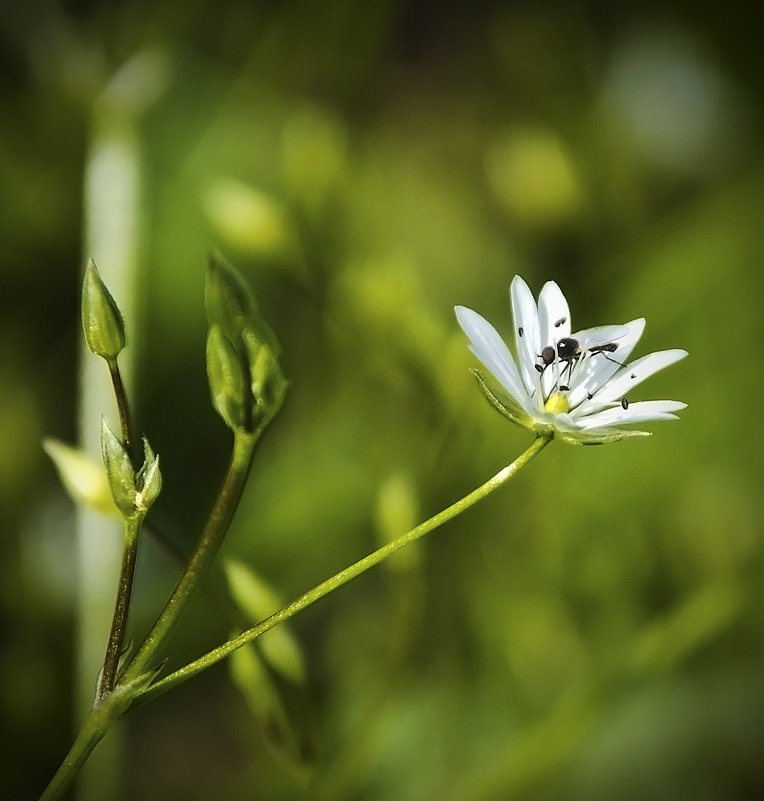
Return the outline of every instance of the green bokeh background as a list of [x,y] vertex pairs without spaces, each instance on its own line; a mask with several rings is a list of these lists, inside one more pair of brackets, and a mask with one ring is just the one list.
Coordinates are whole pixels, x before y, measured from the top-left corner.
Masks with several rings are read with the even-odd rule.
[[[473,361],[453,316],[453,304],[471,305],[509,335],[508,282],[519,272],[537,292],[545,280],[558,280],[572,305],[575,328],[647,317],[640,352],[685,346],[691,357],[640,387],[639,398],[677,398],[690,404],[679,423],[655,424],[653,438],[596,449],[554,445],[505,489],[425,541],[416,551],[359,579],[293,621],[310,672],[294,720],[309,721],[313,757],[298,769],[268,738],[222,666],[129,716],[114,739],[119,771],[91,779],[79,796],[124,801],[279,799],[438,801],[613,799],[721,800],[764,797],[761,745],[764,737],[761,444],[764,161],[759,30],[733,4],[707,11],[691,3],[582,4],[347,2],[35,2],[2,12],[0,411],[1,612],[2,797],[35,798],[67,750],[79,715],[72,700],[78,625],[75,515],[40,444],[47,435],[78,441],[79,283],[86,258],[95,257],[107,281],[115,254],[83,252],[83,175],[103,131],[129,131],[140,174],[137,293],[128,323],[135,419],[160,455],[165,484],[153,519],[179,549],[192,545],[225,467],[229,435],[210,406],[205,380],[203,291],[206,254],[216,246],[245,274],[282,343],[290,397],[262,447],[224,553],[250,564],[286,601],[472,489],[527,447],[529,436],[492,413],[467,372]],[[175,641],[171,667],[218,644],[233,627],[216,577],[201,591]],[[140,565],[132,631],[139,638],[177,574],[173,561],[149,543]]]

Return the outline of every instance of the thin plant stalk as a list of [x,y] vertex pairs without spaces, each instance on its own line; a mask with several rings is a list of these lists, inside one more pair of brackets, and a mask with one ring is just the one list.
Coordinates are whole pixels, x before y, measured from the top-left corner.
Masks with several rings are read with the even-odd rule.
[[220,661],[237,649],[284,622],[381,562],[403,547],[416,541],[468,509],[503,485],[545,448],[552,440],[552,434],[539,435],[520,456],[475,490],[437,514],[316,586],[276,613],[160,681],[151,684],[153,664],[160,647],[167,639],[200,574],[212,559],[229,524],[244,487],[257,440],[257,434],[236,433],[231,461],[220,492],[193,556],[147,638],[110,693],[95,705],[67,756],[39,801],[57,801],[63,795],[107,731],[133,706],[150,701]]
[[135,454],[131,453],[134,439],[130,413],[127,395],[121,373],[116,359],[108,362],[109,371],[112,383],[114,395],[117,405],[122,440],[126,449],[134,460]]
[[115,606],[98,692],[97,700],[101,701],[113,690],[124,642],[135,571],[139,535],[143,520],[143,516],[126,519],[125,524],[125,541]]
[[378,564],[400,549],[418,540],[463,512],[504,484],[546,447],[552,439],[551,434],[539,435],[524,453],[482,485],[461,499],[396,539],[388,543],[316,586],[276,613],[219,646],[198,659],[151,685],[139,694],[139,702],[149,701],[184,682],[228,656],[234,651],[284,622]]
[[138,651],[125,670],[123,680],[128,683],[153,667],[152,662],[173,630],[182,609],[191,595],[202,573],[212,561],[227,530],[237,507],[247,479],[260,431],[252,433],[237,431],[234,435],[234,443],[230,462],[224,480],[206,524],[191,556],[173,591]]
[[100,694],[69,752],[41,797],[39,801],[53,801],[60,798],[76,778],[97,745],[108,731],[126,711],[135,692],[132,688],[136,682],[147,681],[146,674],[150,675],[152,661],[157,657],[157,652],[167,639],[177,621],[178,615],[190,596],[202,572],[212,560],[227,530],[244,488],[260,431],[253,434],[236,432],[229,467],[214,505],[194,552],[169,599],[140,648],[111,691]]

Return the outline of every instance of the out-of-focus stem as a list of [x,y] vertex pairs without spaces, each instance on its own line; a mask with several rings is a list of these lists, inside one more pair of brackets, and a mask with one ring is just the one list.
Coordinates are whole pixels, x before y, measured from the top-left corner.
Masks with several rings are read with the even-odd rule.
[[[101,274],[129,324],[134,318],[134,303],[141,238],[140,202],[141,188],[141,155],[137,130],[141,115],[166,84],[165,66],[155,53],[141,53],[130,60],[117,72],[94,103],[93,118],[85,164],[83,208],[83,267],[91,257],[99,264]],[[109,629],[115,578],[119,570],[122,538],[117,521],[107,520],[88,509],[79,507],[77,523],[77,541],[79,590],[77,604],[75,699],[76,718],[80,720],[90,709],[94,700],[96,677],[101,666],[104,645]],[[100,461],[100,420],[114,408],[113,389],[101,362],[83,347],[80,363],[79,446],[93,459]],[[118,769],[119,738],[113,735],[91,759],[80,783],[78,798],[82,801],[93,801],[116,796],[120,780]],[[131,371],[131,353],[129,348],[121,357],[122,372],[129,378]]]

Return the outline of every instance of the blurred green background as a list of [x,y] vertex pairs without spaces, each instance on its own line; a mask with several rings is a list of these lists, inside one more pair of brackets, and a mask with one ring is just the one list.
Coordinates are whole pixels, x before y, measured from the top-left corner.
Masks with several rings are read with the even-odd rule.
[[[764,690],[761,414],[738,403],[762,397],[761,342],[764,182],[760,32],[735,6],[678,2],[609,4],[348,2],[34,2],[5,8],[2,21],[0,436],[2,656],[2,798],[35,798],[66,752],[81,713],[72,699],[79,650],[77,516],[40,444],[44,436],[79,441],[81,338],[78,303],[81,268],[92,255],[127,315],[135,418],[161,457],[164,485],[153,520],[179,550],[191,547],[228,459],[229,434],[210,407],[205,379],[203,290],[206,255],[215,246],[245,274],[283,345],[289,399],[262,446],[223,555],[245,561],[286,601],[481,483],[526,447],[530,437],[491,412],[467,371],[474,364],[451,310],[458,303],[474,307],[509,335],[508,282],[519,272],[535,290],[556,279],[572,303],[574,328],[648,317],[640,352],[685,346],[691,357],[640,387],[639,397],[688,401],[680,423],[654,424],[655,437],[604,448],[551,447],[511,484],[404,556],[368,574],[294,620],[308,669],[307,686],[287,693],[293,723],[313,744],[299,767],[220,667],[131,715],[97,753],[78,797],[127,801],[275,799],[438,801],[637,799],[716,801],[764,797]],[[210,649],[237,627],[216,575],[203,587],[175,639],[170,668]],[[174,561],[148,541],[139,569],[133,632],[144,632],[177,574]],[[99,180],[93,165],[109,151],[114,157]],[[107,398],[87,430],[114,411]],[[102,517],[104,541],[119,538]],[[103,576],[111,597],[117,573]]]

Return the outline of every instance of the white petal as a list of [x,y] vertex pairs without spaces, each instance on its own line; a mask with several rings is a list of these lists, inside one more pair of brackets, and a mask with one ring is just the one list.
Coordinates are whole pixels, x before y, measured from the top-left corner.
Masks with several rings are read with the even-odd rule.
[[520,371],[529,395],[539,392],[539,377],[535,367],[537,357],[541,350],[539,335],[539,318],[535,300],[526,282],[519,276],[515,276],[511,284],[510,292],[512,311],[515,329],[515,337]]
[[577,340],[581,349],[586,350],[611,343],[618,344],[629,332],[629,328],[624,325],[609,325],[590,328],[579,331],[573,334],[572,337]]
[[678,401],[644,401],[632,403],[624,410],[620,405],[588,416],[577,421],[583,429],[589,429],[655,420],[678,419],[673,412],[686,408],[686,404]]
[[459,324],[470,339],[470,350],[485,366],[506,391],[530,414],[535,410],[535,405],[531,400],[520,377],[512,355],[497,331],[481,315],[466,307],[456,305],[455,310]]
[[625,364],[642,335],[646,324],[645,318],[638,318],[624,324],[622,327],[627,328],[627,333],[616,340],[617,348],[613,353],[611,358],[615,361],[608,362],[612,364],[616,363]]
[[[656,352],[642,357],[620,369],[612,379],[595,396],[592,400],[593,404],[600,405],[617,400],[627,395],[632,388],[661,370],[687,356],[687,351],[680,348]],[[585,414],[585,410],[581,408],[580,413]]]
[[570,336],[571,326],[571,317],[569,307],[566,299],[556,282],[550,280],[543,287],[539,295],[538,310],[541,343],[542,347]]
[[569,399],[570,407],[577,408],[580,404],[585,408],[577,409],[578,414],[587,414],[599,408],[604,404],[585,400],[588,395],[597,393],[616,372],[623,366],[642,335],[645,325],[645,318],[639,318],[620,326],[609,326],[598,329],[588,329],[573,335],[589,338],[592,331],[610,330],[614,334],[626,329],[626,333],[613,340],[619,347],[611,354],[607,353],[591,354],[575,368]]

